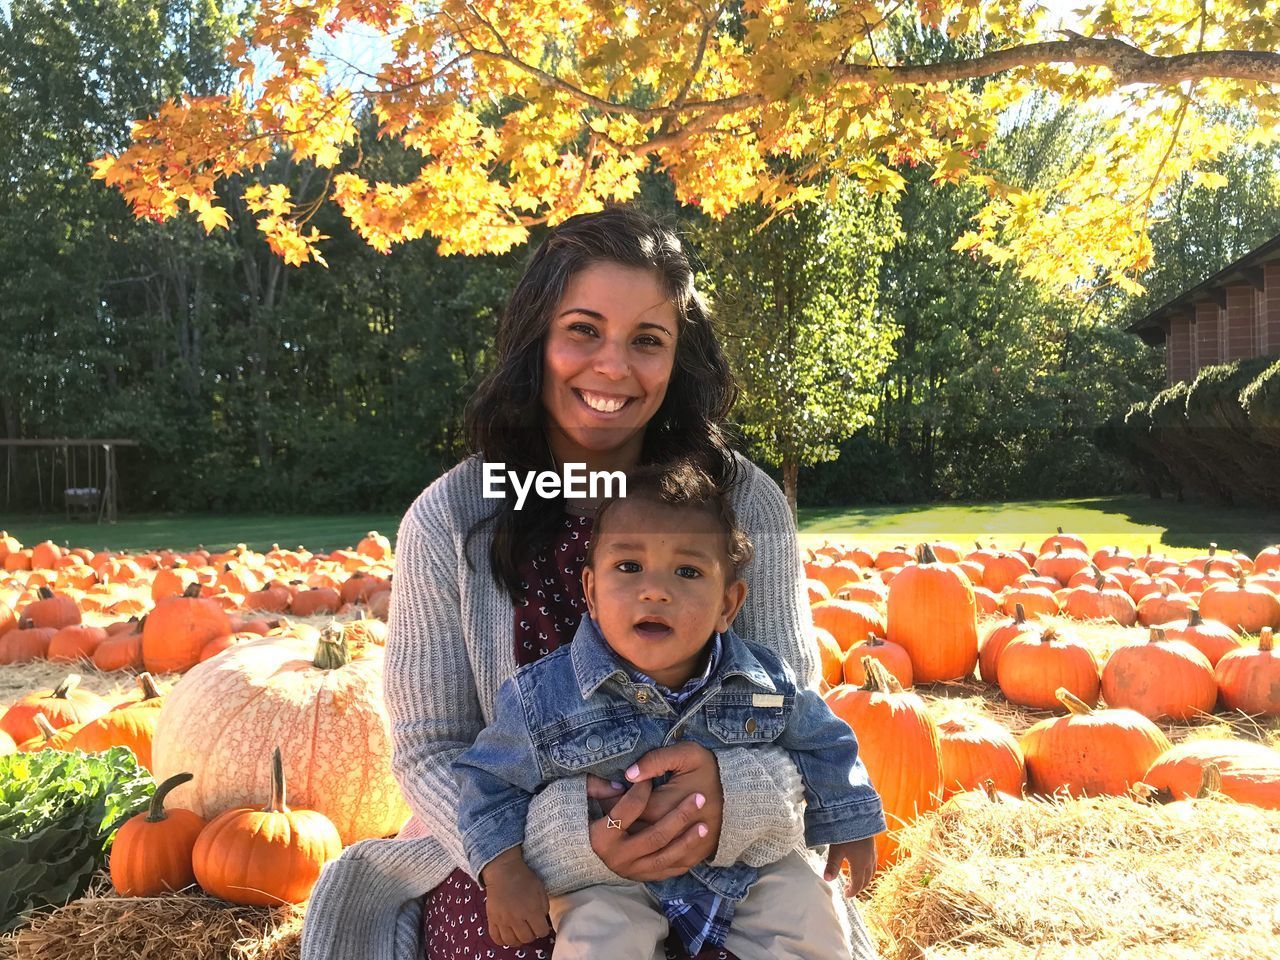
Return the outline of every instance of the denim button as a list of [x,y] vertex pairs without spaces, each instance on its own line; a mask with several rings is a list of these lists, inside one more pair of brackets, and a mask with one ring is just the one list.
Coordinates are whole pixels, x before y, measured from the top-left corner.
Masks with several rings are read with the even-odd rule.
[[755,718],[749,718],[745,721],[744,728],[748,734],[756,732],[757,724]]
[[598,751],[603,745],[603,740],[598,734],[592,734],[587,737],[586,744],[587,748],[592,751]]

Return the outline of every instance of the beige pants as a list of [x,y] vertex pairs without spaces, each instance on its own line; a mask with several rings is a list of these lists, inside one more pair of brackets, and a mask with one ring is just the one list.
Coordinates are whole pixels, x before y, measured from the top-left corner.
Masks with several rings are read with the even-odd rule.
[[[737,904],[724,948],[742,960],[849,960],[850,956],[866,957],[859,945],[867,939],[863,930],[851,933],[851,919],[837,884],[825,882],[808,859],[795,850],[780,861],[759,869],[759,876],[744,899]],[[670,927],[658,901],[642,883],[623,885],[601,885],[550,898],[550,918],[557,935],[552,960],[665,960],[664,942]]]

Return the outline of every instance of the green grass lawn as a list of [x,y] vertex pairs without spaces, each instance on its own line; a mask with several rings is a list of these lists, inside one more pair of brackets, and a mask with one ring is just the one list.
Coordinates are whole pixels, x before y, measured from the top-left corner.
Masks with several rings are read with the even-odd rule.
[[[1058,526],[1084,537],[1092,548],[1117,545],[1141,553],[1149,543],[1156,550],[1185,556],[1199,553],[1212,541],[1252,553],[1280,540],[1280,510],[1248,507],[1233,508],[1132,497],[963,504],[959,503],[801,509],[799,528],[805,543],[828,537],[878,548],[930,538],[950,539],[967,546],[976,538],[1008,547],[1027,542],[1035,547]],[[155,548],[225,547],[241,541],[256,549],[269,548],[272,543],[321,550],[352,546],[369,530],[376,529],[393,538],[401,516],[397,514],[354,513],[322,516],[270,515],[128,515],[112,526],[68,521],[61,517],[0,516],[0,525],[28,545],[44,539],[97,549],[136,550]]]

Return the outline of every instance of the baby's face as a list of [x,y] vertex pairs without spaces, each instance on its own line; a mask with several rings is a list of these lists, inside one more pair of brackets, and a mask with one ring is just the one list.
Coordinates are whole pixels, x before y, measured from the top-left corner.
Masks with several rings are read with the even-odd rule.
[[623,501],[609,508],[601,536],[594,545],[593,565],[583,568],[583,587],[589,610],[614,652],[663,686],[676,689],[704,666],[703,651],[713,632],[727,631],[746,595],[746,584],[733,578],[725,555],[725,537],[716,519],[702,510],[676,508],[646,501]]

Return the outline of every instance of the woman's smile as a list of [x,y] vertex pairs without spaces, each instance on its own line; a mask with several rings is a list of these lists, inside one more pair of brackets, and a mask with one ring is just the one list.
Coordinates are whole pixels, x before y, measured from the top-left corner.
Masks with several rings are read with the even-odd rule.
[[572,388],[573,393],[582,401],[582,405],[602,419],[616,419],[624,409],[628,408],[637,398],[633,396],[623,396],[586,390],[578,388]]

